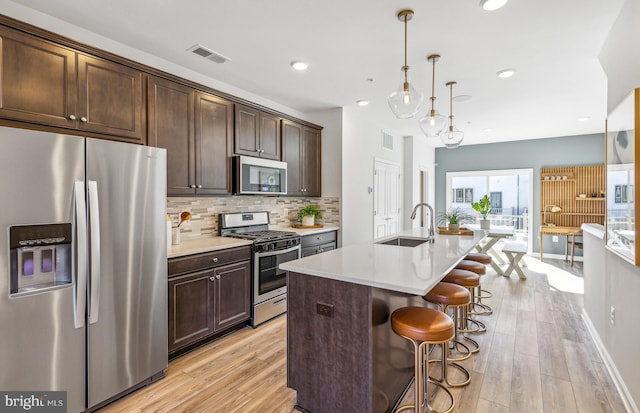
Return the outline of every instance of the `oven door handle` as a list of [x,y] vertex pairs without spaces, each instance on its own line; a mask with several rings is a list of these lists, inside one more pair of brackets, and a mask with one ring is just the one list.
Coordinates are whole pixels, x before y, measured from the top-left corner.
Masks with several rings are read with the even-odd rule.
[[258,252],[256,253],[256,257],[265,257],[282,254],[290,252],[297,250],[299,251],[298,256],[299,257],[300,257],[301,245],[297,245],[286,249],[274,250],[266,252]]

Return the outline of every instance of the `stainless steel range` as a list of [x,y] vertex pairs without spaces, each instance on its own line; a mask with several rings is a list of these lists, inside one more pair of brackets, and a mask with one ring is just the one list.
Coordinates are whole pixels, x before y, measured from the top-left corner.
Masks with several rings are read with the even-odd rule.
[[220,235],[230,237],[253,240],[253,298],[252,323],[254,327],[280,314],[286,312],[287,302],[286,272],[278,268],[281,263],[297,259],[301,257],[300,237],[297,233],[288,231],[277,231],[269,230],[268,226],[270,221],[268,212],[248,212],[244,213],[232,213],[220,214]]

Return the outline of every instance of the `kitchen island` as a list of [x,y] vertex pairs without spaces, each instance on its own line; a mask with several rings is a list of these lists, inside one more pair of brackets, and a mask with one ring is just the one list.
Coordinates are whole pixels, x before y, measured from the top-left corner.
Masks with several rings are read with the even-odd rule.
[[[390,314],[397,308],[412,305],[425,305],[421,297],[440,281],[485,235],[485,231],[477,231],[474,236],[435,235],[435,242],[409,246],[385,245],[386,239],[357,244],[283,264],[279,267],[288,271],[287,355],[288,386],[297,392],[297,409],[304,412],[389,412],[400,399],[413,375],[413,351],[409,342],[393,333],[390,324]],[[406,240],[401,242],[412,245],[427,237],[425,228],[417,228],[398,234]]]

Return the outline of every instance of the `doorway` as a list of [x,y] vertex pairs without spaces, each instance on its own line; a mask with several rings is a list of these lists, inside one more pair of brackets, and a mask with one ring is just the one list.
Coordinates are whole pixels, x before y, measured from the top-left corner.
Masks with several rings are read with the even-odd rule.
[[400,165],[389,161],[379,159],[375,159],[374,164],[374,186],[373,190],[374,200],[374,239],[384,237],[398,233],[400,220],[400,186],[401,182]]

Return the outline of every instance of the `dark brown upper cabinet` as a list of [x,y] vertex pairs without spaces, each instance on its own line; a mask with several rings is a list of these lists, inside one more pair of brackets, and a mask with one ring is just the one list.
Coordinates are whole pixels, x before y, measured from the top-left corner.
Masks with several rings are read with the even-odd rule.
[[167,195],[231,195],[231,160],[233,140],[233,117],[234,103],[165,79],[149,76],[148,91],[149,145],[167,149]]
[[281,160],[280,123],[280,117],[260,111],[256,109],[236,104],[235,112],[235,154],[251,156],[277,160]]
[[288,120],[282,120],[282,129],[283,161],[287,162],[287,194],[297,196],[310,196],[317,197],[321,196],[321,136],[320,131]]
[[63,128],[89,134],[107,135],[111,138],[138,143],[145,143],[145,129],[146,111],[142,89],[142,71],[77,52],[73,50],[0,25],[0,103],[0,118],[57,128]]

